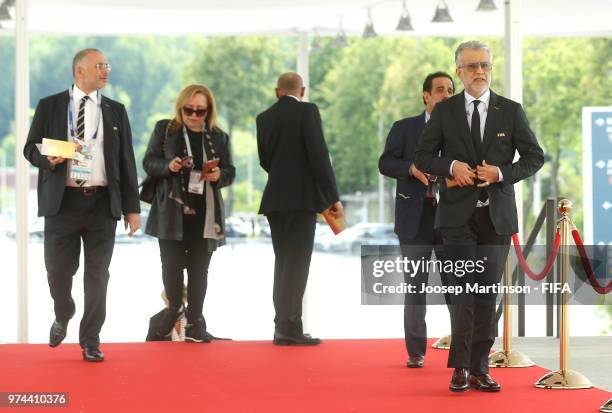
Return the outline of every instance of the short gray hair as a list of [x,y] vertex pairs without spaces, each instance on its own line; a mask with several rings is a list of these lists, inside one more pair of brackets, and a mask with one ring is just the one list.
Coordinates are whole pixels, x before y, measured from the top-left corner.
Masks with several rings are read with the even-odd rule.
[[486,50],[488,54],[490,59],[492,58],[492,54],[489,47],[485,44],[477,40],[472,40],[461,43],[458,47],[455,52],[455,63],[458,68],[459,64],[459,57],[461,52],[466,49],[481,49]]
[[99,49],[93,48],[88,48],[86,49],[80,50],[80,51],[76,53],[73,59],[72,68],[73,78],[76,74],[76,68],[79,63],[89,54],[95,52],[99,53],[103,54],[102,53]]

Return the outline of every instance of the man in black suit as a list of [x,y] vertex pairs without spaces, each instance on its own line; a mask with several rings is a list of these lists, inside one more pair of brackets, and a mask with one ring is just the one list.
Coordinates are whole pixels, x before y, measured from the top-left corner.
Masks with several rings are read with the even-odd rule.
[[[80,324],[79,339],[85,361],[104,361],[104,356],[99,347],[99,335],[106,316],[106,294],[109,275],[108,270],[113,252],[116,224],[123,213],[130,237],[140,226],[140,211],[137,178],[130,126],[124,105],[100,95],[99,90],[106,86],[111,67],[103,53],[96,49],[85,49],[76,54],[73,61],[74,84],[69,90],[41,99],[36,109],[23,154],[38,170],[38,215],[45,217],[44,241],[45,263],[51,295],[54,301],[55,320],[51,326],[49,344],[52,348],[58,346],[66,336],[68,322],[75,313],[75,304],[71,296],[72,279],[78,268],[82,239],[84,254],[84,313]],[[41,143],[43,137],[76,142],[81,161],[42,155],[36,145]]]
[[[455,262],[455,276],[450,280],[458,286],[477,283],[482,287],[499,284],[509,247],[510,236],[518,231],[518,226],[513,184],[536,173],[544,163],[543,152],[530,128],[521,105],[496,94],[490,90],[492,64],[490,49],[478,40],[460,44],[455,53],[456,73],[463,82],[465,91],[436,106],[425,128],[415,154],[415,165],[422,171],[447,177],[440,193],[440,200],[436,216],[436,227],[441,230],[446,258]],[[452,337],[448,366],[455,369],[449,387],[451,391],[465,391],[471,387],[484,391],[500,391],[500,386],[488,373],[488,356],[494,341],[496,328],[495,311],[496,292],[463,294],[453,297],[452,324]],[[469,271],[464,275],[456,269],[467,261],[480,261],[484,269]],[[520,154],[520,159],[514,163],[515,151]]]
[[[403,119],[394,123],[388,135],[384,150],[379,160],[379,170],[382,175],[397,179],[395,207],[395,232],[398,236],[404,256],[412,260],[430,259],[434,248],[438,260],[442,257],[442,239],[439,231],[434,229],[437,185],[434,177],[423,173],[414,166],[414,152],[424,127],[437,103],[446,100],[454,94],[454,84],[451,76],[443,72],[436,72],[428,75],[423,84],[423,102],[427,108],[420,115]],[[404,304],[404,320],[405,342],[409,357],[407,368],[423,368],[426,349],[427,331],[425,319],[426,311],[426,294],[406,293]],[[406,283],[415,285],[418,292],[422,283],[427,284],[428,272],[421,271],[416,274],[405,274]]]
[[296,73],[285,73],[278,78],[276,92],[277,102],[257,117],[257,139],[260,164],[268,174],[268,180],[263,194],[259,212],[267,217],[270,226],[275,258],[273,297],[275,312],[274,345],[318,345],[322,340],[304,334],[302,324],[302,301],[306,286],[313,247],[316,218],[316,213],[331,207],[335,217],[339,218],[344,214],[337,191],[335,179],[322,129],[321,120],[317,106],[312,103],[302,102],[305,90],[301,77]]

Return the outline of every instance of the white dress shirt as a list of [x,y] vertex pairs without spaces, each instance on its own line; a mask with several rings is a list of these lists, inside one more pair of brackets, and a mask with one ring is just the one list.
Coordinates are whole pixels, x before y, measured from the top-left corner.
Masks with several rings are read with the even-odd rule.
[[[85,123],[84,138],[86,142],[93,144],[92,165],[92,172],[90,178],[83,186],[107,186],[107,178],[105,169],[104,152],[104,132],[102,114],[100,112],[99,124],[95,125],[98,118],[98,92],[94,91],[89,94],[89,98],[85,104]],[[74,84],[73,91],[73,99],[70,103],[73,108],[73,113],[75,120],[78,115],[81,100],[86,94]],[[79,186],[75,181],[70,178],[70,171],[71,161],[68,159],[69,165],[68,169],[67,182],[67,186]],[[95,132],[97,127],[96,139],[92,139]],[[68,134],[70,138],[70,130],[68,127]]]
[[467,91],[464,93],[465,97],[465,104],[467,119],[468,124],[471,130],[471,125],[472,115],[474,110],[474,106],[473,101],[478,99],[481,103],[478,105],[478,109],[480,117],[480,132],[481,140],[483,139],[487,116],[490,97],[490,89],[487,89],[485,93],[481,97],[477,99],[469,94]]
[[[487,89],[478,99],[472,96],[466,91],[464,91],[465,101],[465,108],[468,125],[471,131],[471,122],[474,109],[473,100],[479,100],[480,102],[478,109],[480,117],[480,134],[481,140],[484,139],[484,134],[490,98],[490,89]],[[484,203],[479,200],[477,202],[477,207],[489,206],[489,200],[487,199]],[[498,173],[498,181],[503,182],[503,175],[499,167],[497,167]],[[453,166],[456,160],[452,160],[450,168],[450,174],[452,177],[452,172]]]

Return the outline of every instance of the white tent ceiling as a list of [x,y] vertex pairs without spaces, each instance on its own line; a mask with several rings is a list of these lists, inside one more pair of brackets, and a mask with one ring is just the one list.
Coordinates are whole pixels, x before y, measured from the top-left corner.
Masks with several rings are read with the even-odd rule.
[[[341,18],[345,30],[350,35],[360,35],[367,20],[367,11],[370,7],[376,31],[383,35],[398,35],[394,32],[402,7],[402,0],[172,0],[29,0],[29,28],[31,32],[74,34],[185,34],[189,33],[209,35],[290,33],[296,30],[315,30],[322,35],[336,33]],[[612,0],[523,0],[521,22],[523,35],[549,35],[612,36]],[[407,35],[428,36],[504,35],[504,0],[495,0],[498,10],[489,12],[476,12],[478,0],[446,0],[454,23],[430,23],[438,0],[405,0],[415,29]],[[9,28],[11,23],[3,22]]]

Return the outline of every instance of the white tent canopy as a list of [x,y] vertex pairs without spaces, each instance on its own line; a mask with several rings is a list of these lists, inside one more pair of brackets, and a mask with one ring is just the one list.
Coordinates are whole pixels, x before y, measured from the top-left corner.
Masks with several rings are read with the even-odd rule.
[[[368,18],[369,8],[375,28],[380,35],[393,35],[402,10],[402,0],[168,0],[28,0],[28,28],[30,32],[66,34],[183,34],[190,33],[207,35],[262,34],[315,30],[323,35],[336,33],[341,19],[344,30],[350,35],[361,35]],[[612,0],[530,0],[523,2],[520,16],[523,35],[608,36],[612,34]],[[405,33],[418,36],[432,36],[504,35],[504,0],[494,0],[498,10],[476,12],[479,0],[446,0],[453,23],[431,23],[438,0],[405,0],[415,31]],[[10,28],[10,23],[2,22],[3,26]]]

